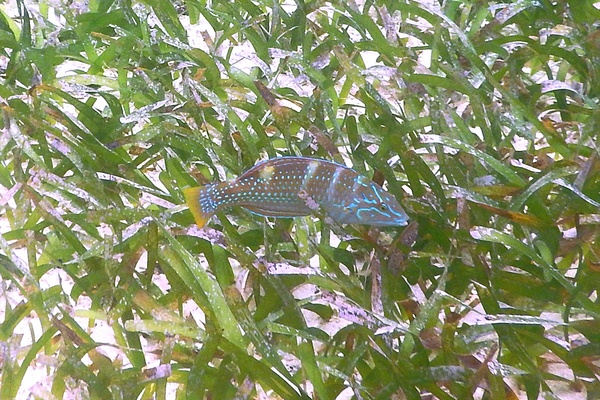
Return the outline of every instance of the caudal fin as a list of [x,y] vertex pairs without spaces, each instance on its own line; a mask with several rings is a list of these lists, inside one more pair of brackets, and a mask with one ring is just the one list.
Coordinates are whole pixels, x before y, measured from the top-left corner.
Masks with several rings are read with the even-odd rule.
[[197,225],[200,228],[202,228],[214,214],[214,211],[209,211],[203,210],[201,204],[200,200],[201,196],[206,190],[206,188],[200,187],[184,188],[183,191],[184,197],[189,208],[193,215]]

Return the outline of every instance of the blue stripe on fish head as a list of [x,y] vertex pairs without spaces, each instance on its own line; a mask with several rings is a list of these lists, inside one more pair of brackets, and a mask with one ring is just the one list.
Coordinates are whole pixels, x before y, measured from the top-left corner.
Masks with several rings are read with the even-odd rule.
[[407,225],[409,218],[394,196],[385,191],[380,187],[366,178],[362,176],[356,179],[360,185],[359,192],[354,195],[351,202],[344,207],[344,214],[337,220],[342,223],[359,224],[366,224],[376,226],[402,226]]

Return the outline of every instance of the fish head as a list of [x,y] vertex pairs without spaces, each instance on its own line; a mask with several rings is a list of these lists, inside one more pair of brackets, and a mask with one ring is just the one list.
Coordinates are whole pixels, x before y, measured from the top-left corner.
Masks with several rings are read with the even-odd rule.
[[344,223],[378,226],[404,226],[408,224],[409,217],[394,196],[384,190],[377,184],[369,180],[365,177],[360,177],[361,181],[358,191],[353,193],[351,201],[345,205],[345,211],[343,216],[337,221]]

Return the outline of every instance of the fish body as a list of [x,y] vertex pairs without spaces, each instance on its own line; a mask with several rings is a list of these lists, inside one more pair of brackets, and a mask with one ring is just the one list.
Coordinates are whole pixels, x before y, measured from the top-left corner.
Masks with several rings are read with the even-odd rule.
[[292,217],[309,215],[319,208],[328,216],[338,223],[380,226],[405,226],[409,218],[394,196],[383,190],[379,185],[350,168],[330,161],[305,157],[279,157],[260,162],[233,181],[212,184],[202,187],[184,189],[184,195],[189,208],[192,212],[198,226],[203,227],[210,218],[217,212],[233,206],[241,206],[259,215],[273,217]]

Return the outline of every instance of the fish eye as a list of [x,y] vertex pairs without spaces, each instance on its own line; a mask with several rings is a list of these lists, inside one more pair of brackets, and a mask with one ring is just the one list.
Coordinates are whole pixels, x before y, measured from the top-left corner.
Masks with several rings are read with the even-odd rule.
[[384,204],[380,204],[379,207],[380,211],[387,211],[387,206]]

